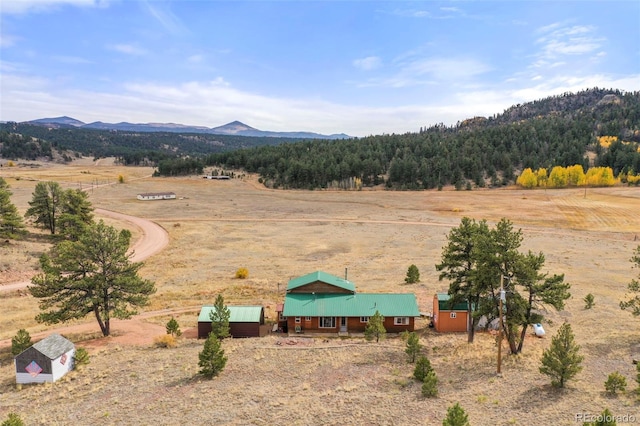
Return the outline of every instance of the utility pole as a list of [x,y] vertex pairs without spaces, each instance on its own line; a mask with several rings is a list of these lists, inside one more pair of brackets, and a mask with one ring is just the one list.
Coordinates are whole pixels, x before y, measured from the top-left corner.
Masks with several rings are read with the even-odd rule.
[[499,333],[498,346],[497,369],[497,376],[501,376],[502,347],[503,335],[503,299],[505,295],[503,284],[504,277],[501,272],[500,279],[500,289],[499,312]]

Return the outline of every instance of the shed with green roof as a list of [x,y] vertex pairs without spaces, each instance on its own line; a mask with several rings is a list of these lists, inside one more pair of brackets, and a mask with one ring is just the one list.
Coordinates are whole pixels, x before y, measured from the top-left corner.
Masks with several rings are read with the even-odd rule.
[[[244,337],[257,337],[266,335],[269,327],[265,325],[264,314],[264,308],[261,306],[227,306],[230,312],[229,324],[230,328],[230,335],[235,338]],[[215,310],[215,306],[211,305],[204,305],[201,309],[198,319],[198,338],[207,338],[212,329],[210,316],[211,312]]]

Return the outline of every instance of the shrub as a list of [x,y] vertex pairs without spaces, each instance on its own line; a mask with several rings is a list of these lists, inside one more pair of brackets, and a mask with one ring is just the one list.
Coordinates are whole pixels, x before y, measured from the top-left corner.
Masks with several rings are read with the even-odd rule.
[[166,335],[157,336],[154,340],[154,344],[156,347],[163,348],[175,348],[177,345],[175,337],[171,334],[164,334]]
[[19,354],[32,345],[30,334],[24,329],[20,329],[15,336],[11,339],[12,345],[11,352],[14,356]]
[[79,347],[78,349],[77,347],[74,357],[74,364],[76,368],[80,366],[86,365],[89,364],[90,360],[89,359],[89,355],[87,350],[81,347]]
[[167,334],[172,336],[177,337],[181,336],[182,333],[179,326],[178,322],[172,317],[168,322],[166,325],[166,332]]
[[590,294],[587,294],[583,300],[584,300],[585,304],[585,309],[590,309],[595,305],[594,298],[593,294],[589,293]]
[[423,381],[429,373],[433,371],[429,360],[426,356],[422,355],[417,359],[416,364],[413,375],[416,380]]
[[125,181],[125,179],[123,175],[118,175],[118,182],[119,184],[123,184]]
[[442,424],[444,426],[469,426],[468,416],[462,407],[457,402],[455,405],[451,406],[447,409],[447,414]]
[[2,426],[24,426],[24,423],[18,414],[14,413],[9,413],[8,416],[7,420],[3,421],[1,425]]
[[437,384],[438,380],[434,371],[430,371],[424,379],[421,390],[423,397],[429,397],[429,398],[437,396],[438,391],[437,388]]
[[609,374],[608,378],[605,383],[605,388],[608,394],[615,395],[619,391],[625,392],[626,388],[626,378],[617,371],[616,372]]
[[243,267],[237,270],[235,274],[235,278],[240,279],[245,279],[248,277],[249,273],[248,269]]

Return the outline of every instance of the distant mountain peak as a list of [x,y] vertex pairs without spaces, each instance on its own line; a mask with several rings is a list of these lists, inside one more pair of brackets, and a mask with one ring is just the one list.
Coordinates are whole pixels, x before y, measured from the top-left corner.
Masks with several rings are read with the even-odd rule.
[[44,118],[30,121],[28,122],[32,124],[45,125],[50,125],[56,127],[62,125],[78,127],[85,125],[85,123],[79,120],[66,116],[60,116],[62,117],[48,118]]

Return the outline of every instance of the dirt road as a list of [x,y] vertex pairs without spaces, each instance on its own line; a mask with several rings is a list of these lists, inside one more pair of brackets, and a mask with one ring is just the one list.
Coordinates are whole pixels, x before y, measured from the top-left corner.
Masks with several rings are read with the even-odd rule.
[[[130,248],[129,253],[132,253],[131,261],[136,262],[140,262],[161,251],[168,245],[169,241],[168,233],[160,226],[152,221],[119,213],[114,211],[102,209],[95,209],[94,213],[98,216],[108,217],[128,222],[141,230],[141,236]],[[11,291],[25,288],[32,282],[28,281],[23,281],[6,284],[0,286],[0,292],[5,291]]]

